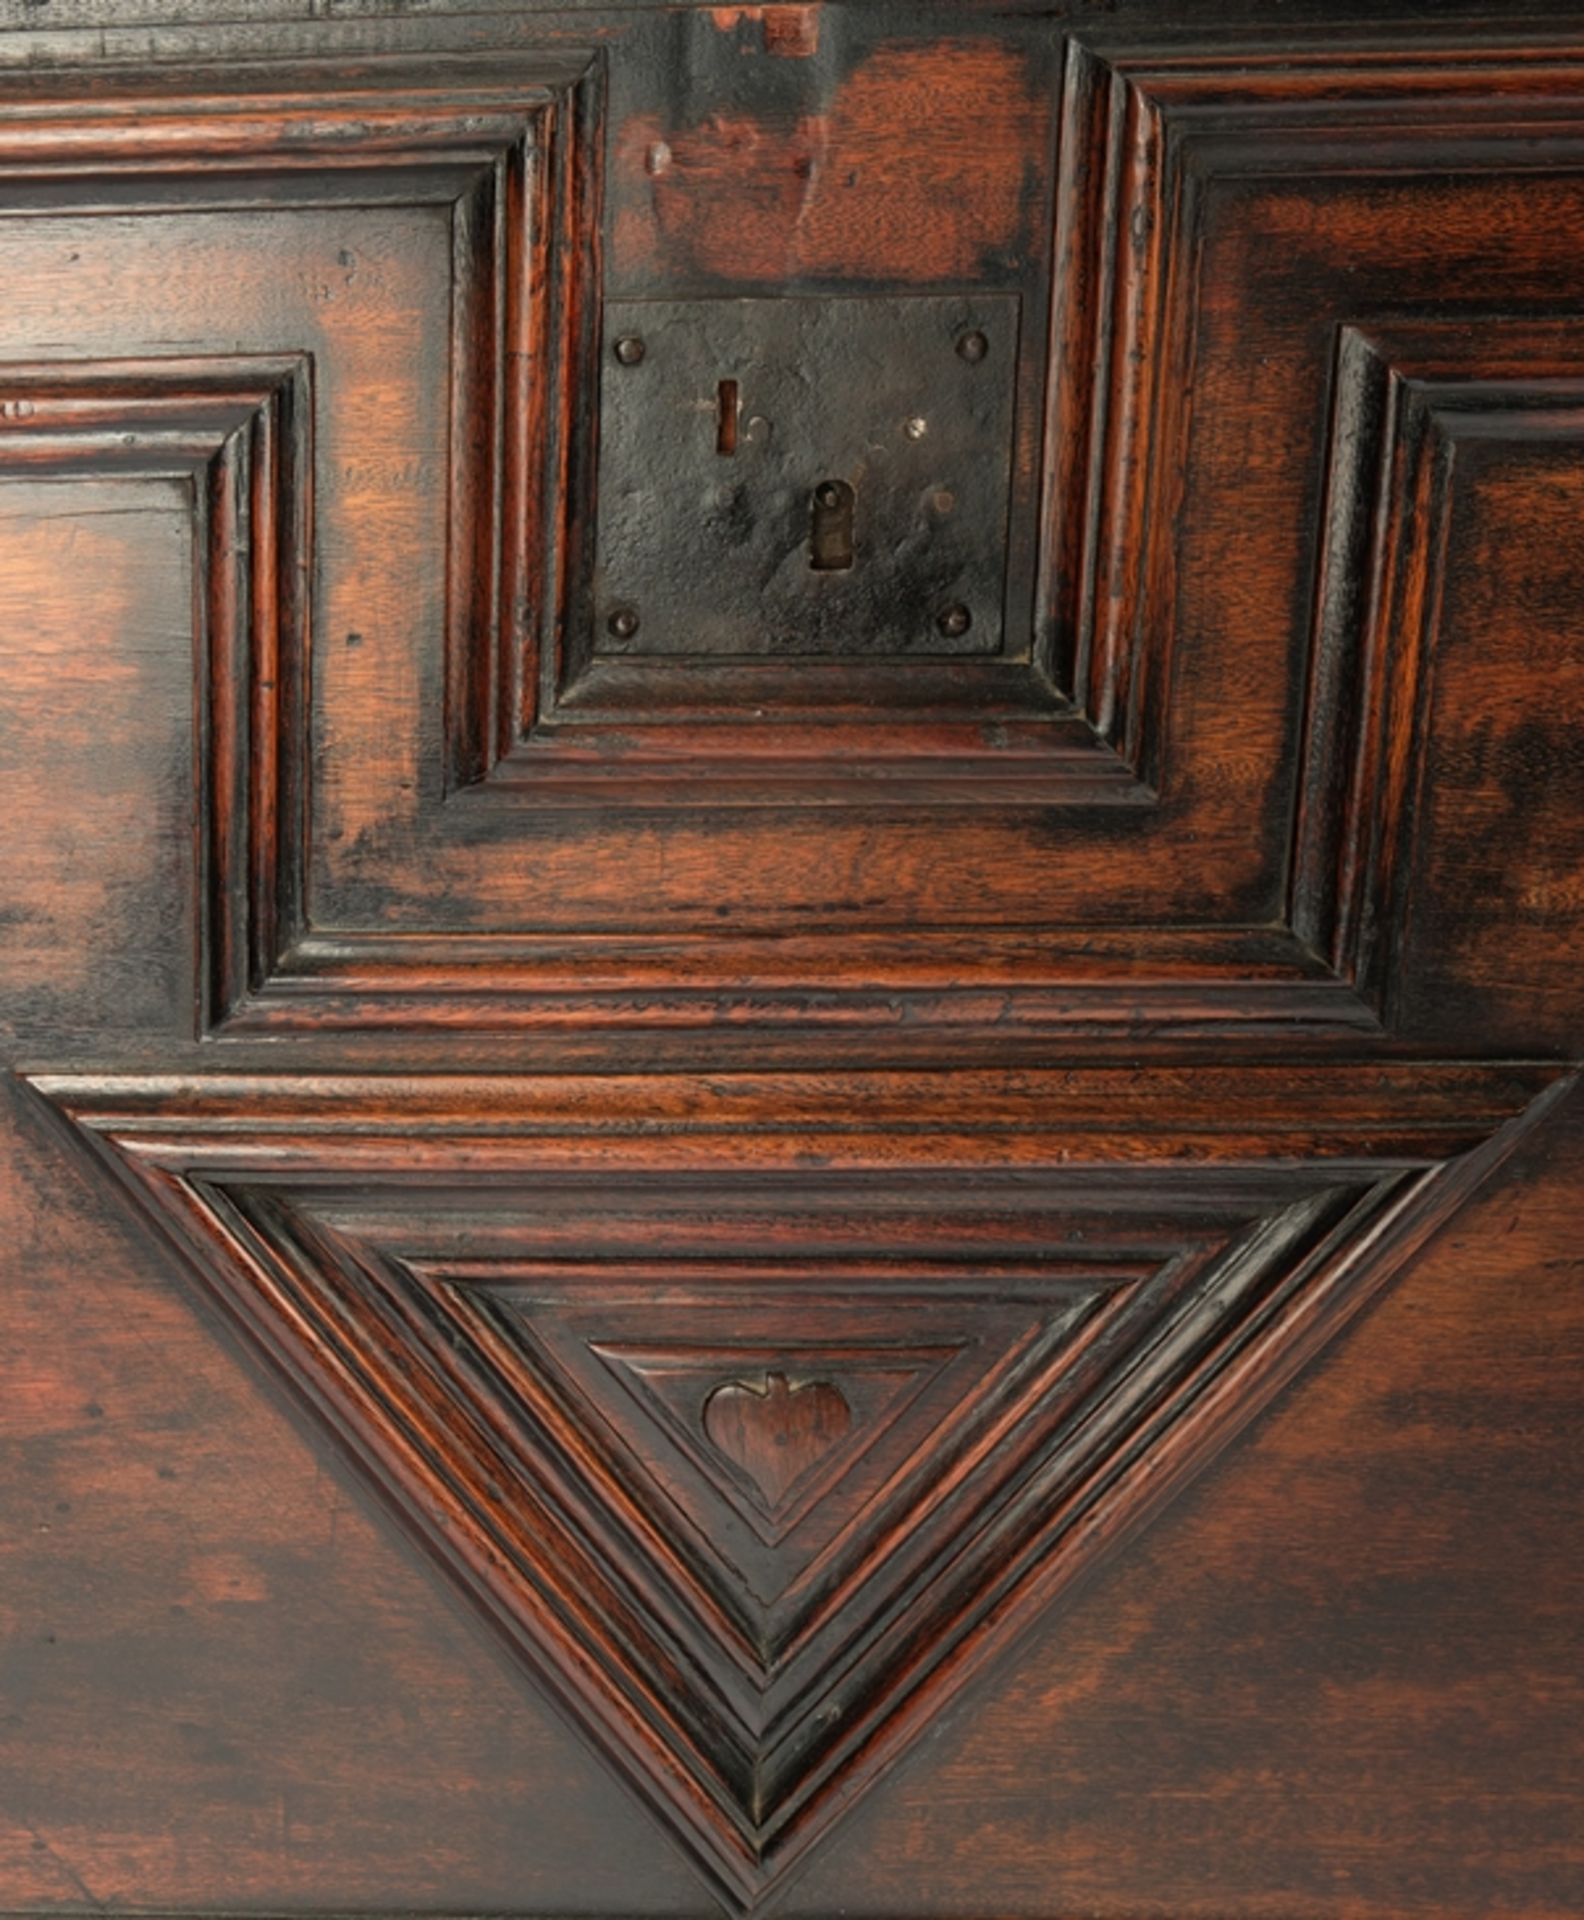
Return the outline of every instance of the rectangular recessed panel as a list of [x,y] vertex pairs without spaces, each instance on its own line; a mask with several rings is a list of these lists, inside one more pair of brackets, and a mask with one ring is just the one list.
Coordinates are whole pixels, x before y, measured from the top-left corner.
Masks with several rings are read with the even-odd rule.
[[597,654],[639,657],[985,655],[1001,653],[1018,306],[1014,296],[969,295],[610,302],[602,362],[600,508],[594,647]]

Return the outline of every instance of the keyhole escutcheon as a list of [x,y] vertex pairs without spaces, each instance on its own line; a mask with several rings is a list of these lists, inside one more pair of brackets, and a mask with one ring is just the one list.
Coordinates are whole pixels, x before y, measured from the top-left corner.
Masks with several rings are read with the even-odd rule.
[[811,500],[810,568],[822,572],[851,569],[854,562],[854,525],[855,491],[849,483],[838,479],[825,479],[815,486]]
[[741,399],[739,382],[734,379],[723,379],[718,383],[716,418],[716,451],[722,457],[731,457],[737,454],[741,414]]

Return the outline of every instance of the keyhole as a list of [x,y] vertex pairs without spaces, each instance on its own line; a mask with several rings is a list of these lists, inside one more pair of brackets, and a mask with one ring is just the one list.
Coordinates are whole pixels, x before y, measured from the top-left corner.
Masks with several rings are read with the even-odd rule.
[[723,456],[733,456],[737,453],[741,407],[739,383],[734,379],[723,379],[718,383],[717,406],[717,453]]
[[854,563],[853,523],[855,499],[854,489],[845,480],[829,479],[820,482],[813,490],[811,505],[810,568],[816,571],[834,571],[850,569]]

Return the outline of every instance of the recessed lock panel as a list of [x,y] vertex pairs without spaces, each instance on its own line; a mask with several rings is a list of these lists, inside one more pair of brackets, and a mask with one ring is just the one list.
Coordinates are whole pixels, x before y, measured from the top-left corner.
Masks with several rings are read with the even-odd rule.
[[1015,297],[969,295],[614,302],[606,306],[594,652],[632,657],[991,655],[1001,653],[1017,319]]

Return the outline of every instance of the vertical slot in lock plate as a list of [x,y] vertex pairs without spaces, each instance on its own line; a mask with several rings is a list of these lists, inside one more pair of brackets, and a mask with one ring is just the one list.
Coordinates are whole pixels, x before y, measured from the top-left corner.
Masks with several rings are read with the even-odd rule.
[[986,657],[1002,653],[1017,324],[1015,296],[961,295],[608,302],[605,313],[594,635],[596,657],[871,659],[899,655]]

